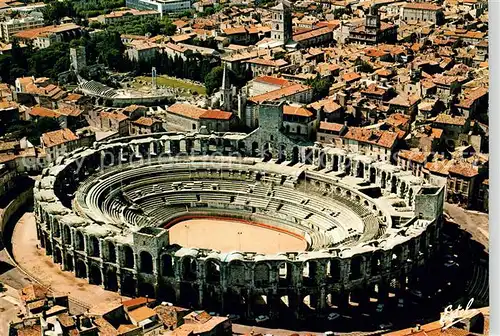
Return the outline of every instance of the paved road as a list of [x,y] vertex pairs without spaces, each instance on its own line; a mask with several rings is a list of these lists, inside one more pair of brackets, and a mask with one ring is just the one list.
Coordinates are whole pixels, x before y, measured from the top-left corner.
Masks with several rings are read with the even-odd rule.
[[445,212],[449,214],[457,224],[459,224],[462,229],[468,232],[472,235],[473,239],[480,243],[485,247],[486,251],[490,250],[489,249],[489,221],[488,214],[465,210],[453,204],[445,203]]
[[0,335],[8,335],[8,327],[10,321],[18,320],[17,314],[20,312],[24,312],[17,290],[7,285],[4,287],[8,290],[0,294]]

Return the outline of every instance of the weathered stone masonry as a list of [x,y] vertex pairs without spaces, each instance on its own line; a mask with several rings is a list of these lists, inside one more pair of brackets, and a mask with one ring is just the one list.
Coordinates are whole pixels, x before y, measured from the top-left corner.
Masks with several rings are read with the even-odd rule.
[[[417,283],[425,263],[436,252],[441,223],[443,200],[443,188],[434,187],[388,163],[329,147],[309,146],[289,150],[288,162],[268,162],[248,157],[255,153],[244,145],[246,135],[229,133],[221,135],[164,133],[147,136],[131,137],[95,144],[93,148],[76,151],[61,158],[50,168],[46,169],[34,188],[38,238],[48,254],[65,270],[74,272],[76,276],[126,295],[150,295],[179,304],[224,312],[236,312],[247,316],[266,314],[275,317],[284,312],[293,312],[298,317],[327,314],[332,309],[343,310],[350,301],[365,304],[374,296],[382,300],[391,292],[397,295]],[[167,222],[187,214],[224,215],[269,223],[301,235],[309,242],[308,251],[264,255],[251,252],[221,253],[217,251],[169,245],[168,231],[162,228]],[[350,177],[365,181],[356,185],[348,184]],[[221,157],[204,155],[219,152]],[[371,196],[378,189],[382,196]],[[277,152],[273,151],[271,157],[278,158]],[[402,204],[392,206],[395,200]]]

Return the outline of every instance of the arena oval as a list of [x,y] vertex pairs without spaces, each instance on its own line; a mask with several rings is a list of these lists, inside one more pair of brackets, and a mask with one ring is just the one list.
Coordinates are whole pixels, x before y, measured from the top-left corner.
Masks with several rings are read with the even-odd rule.
[[[34,190],[37,234],[42,246],[62,268],[92,283],[128,296],[147,295],[182,305],[227,313],[237,313],[248,317],[265,313],[272,318],[279,317],[284,304],[300,319],[312,311],[316,315],[328,314],[332,308],[341,309],[351,300],[366,301],[374,290],[381,299],[394,287],[410,288],[413,280],[437,250],[437,241],[442,223],[443,189],[431,185],[389,163],[330,147],[316,146],[267,148],[269,156],[254,150],[263,146],[245,143],[245,135],[232,133],[217,135],[164,133],[151,136],[137,136],[96,143],[93,148],[80,149],[61,158],[43,173]],[[267,222],[300,235],[308,242],[308,250],[267,255],[242,251],[226,253],[205,249],[187,248],[169,244],[168,230],[163,227],[185,214],[215,214],[255,221]],[[260,154],[266,159],[251,157]],[[305,301],[310,312],[303,308]]]

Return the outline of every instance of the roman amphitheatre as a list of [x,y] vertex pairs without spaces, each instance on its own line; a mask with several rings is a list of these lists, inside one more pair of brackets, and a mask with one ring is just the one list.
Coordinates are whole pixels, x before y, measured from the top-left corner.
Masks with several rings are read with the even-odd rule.
[[332,147],[278,145],[274,147],[246,134],[160,133],[97,142],[92,148],[80,149],[64,156],[44,172],[34,188],[34,207],[38,238],[42,247],[62,269],[103,288],[127,296],[148,296],[188,307],[199,308],[224,314],[238,314],[249,319],[263,314],[275,319],[291,315],[299,319],[315,316],[324,316],[353,304],[364,306],[382,302],[418,287],[426,273],[426,264],[437,252],[443,220],[443,189],[427,184],[424,180],[385,162]]

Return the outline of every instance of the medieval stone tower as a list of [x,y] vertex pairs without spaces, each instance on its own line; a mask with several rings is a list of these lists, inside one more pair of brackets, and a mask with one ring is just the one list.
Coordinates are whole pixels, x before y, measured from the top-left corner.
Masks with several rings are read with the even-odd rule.
[[232,92],[228,71],[226,65],[224,65],[223,76],[221,91],[221,108],[225,111],[231,111],[232,109]]
[[369,10],[369,13],[366,15],[365,20],[365,28],[367,33],[370,34],[377,34],[380,29],[380,16],[378,12],[378,8],[376,5],[372,5]]
[[284,45],[292,38],[292,21],[290,5],[285,0],[281,0],[275,7],[271,8],[272,16],[272,23],[271,38],[275,40],[283,42]]

